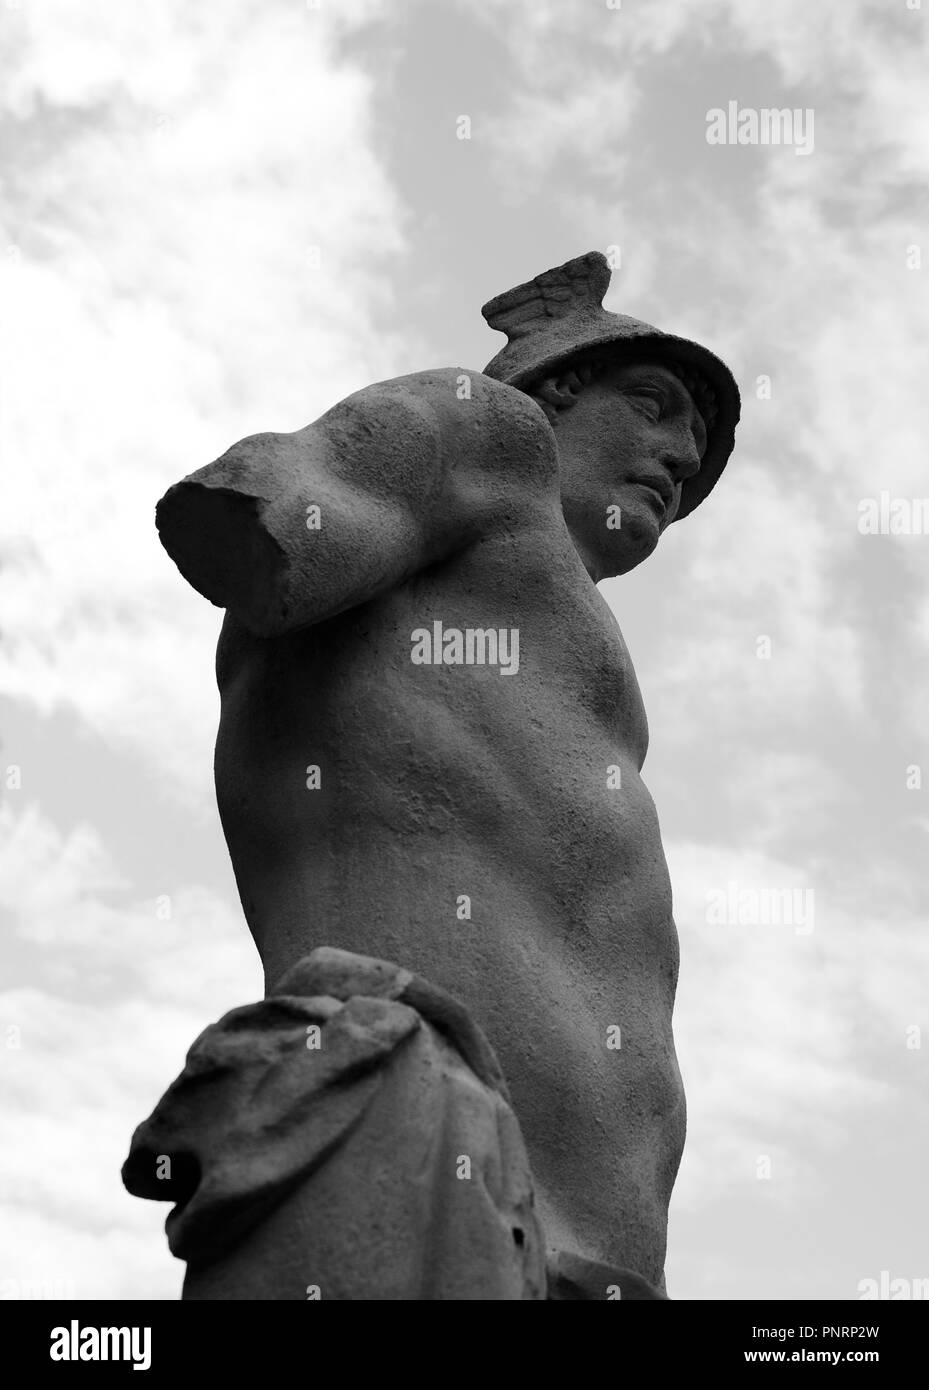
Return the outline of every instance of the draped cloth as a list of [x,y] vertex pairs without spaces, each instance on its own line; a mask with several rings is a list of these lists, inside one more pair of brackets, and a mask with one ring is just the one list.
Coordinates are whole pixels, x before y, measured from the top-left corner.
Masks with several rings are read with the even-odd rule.
[[166,1224],[170,1251],[187,1263],[184,1299],[515,1300],[665,1297],[636,1276],[567,1254],[546,1259],[526,1150],[494,1050],[464,1008],[444,991],[394,964],[322,947],[294,965],[267,1000],[233,1010],[201,1034],[188,1053],[185,1068],[135,1134],[121,1176],[134,1195],[175,1202]]

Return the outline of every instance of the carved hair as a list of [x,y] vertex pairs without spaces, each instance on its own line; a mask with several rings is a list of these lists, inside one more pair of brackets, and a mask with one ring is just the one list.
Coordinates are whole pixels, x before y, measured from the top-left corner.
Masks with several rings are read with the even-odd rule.
[[[559,412],[568,408],[575,403],[584,387],[596,380],[616,359],[602,357],[583,360],[567,366],[556,374],[549,375],[531,384],[527,392],[541,407],[552,424],[556,421]],[[693,399],[710,435],[717,415],[717,405],[714,391],[702,377],[692,369],[672,361],[662,361],[663,365],[681,381]]]

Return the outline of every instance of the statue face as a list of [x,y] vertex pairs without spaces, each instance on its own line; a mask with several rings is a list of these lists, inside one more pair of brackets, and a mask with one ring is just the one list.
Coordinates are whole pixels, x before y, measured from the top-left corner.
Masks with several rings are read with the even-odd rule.
[[558,411],[554,429],[558,446],[563,511],[568,528],[591,576],[596,580],[627,572],[653,552],[661,534],[677,514],[683,482],[698,473],[707,442],[705,424],[689,392],[670,370],[654,362],[611,366],[587,385],[574,390],[561,379],[557,384],[575,403]]

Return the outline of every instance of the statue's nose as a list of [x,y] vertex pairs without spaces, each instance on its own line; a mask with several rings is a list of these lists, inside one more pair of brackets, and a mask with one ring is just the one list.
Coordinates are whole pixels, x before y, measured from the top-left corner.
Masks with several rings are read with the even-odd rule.
[[675,483],[681,483],[697,474],[701,466],[701,457],[692,435],[688,433],[687,437],[676,440],[674,446],[666,450],[661,461]]

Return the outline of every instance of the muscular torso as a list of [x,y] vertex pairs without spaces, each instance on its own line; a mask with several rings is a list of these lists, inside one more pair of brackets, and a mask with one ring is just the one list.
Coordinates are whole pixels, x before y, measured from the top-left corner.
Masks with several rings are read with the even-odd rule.
[[[668,1202],[684,1139],[684,1102],[670,1028],[678,958],[670,888],[653,802],[640,777],[648,733],[638,685],[618,626],[574,549],[559,511],[526,507],[458,553],[361,606],[287,636],[261,640],[227,615],[217,660],[223,711],[216,753],[217,796],[246,915],[263,959],[269,988],[299,958],[323,943],[392,960],[446,988],[469,1008],[497,1051],[528,1148],[548,1241],[594,1258],[629,1266],[656,1283],[662,1279]],[[495,666],[413,664],[411,633],[438,620],[447,628],[519,629],[519,673],[504,676]],[[307,768],[320,768],[320,787],[307,789]]]

